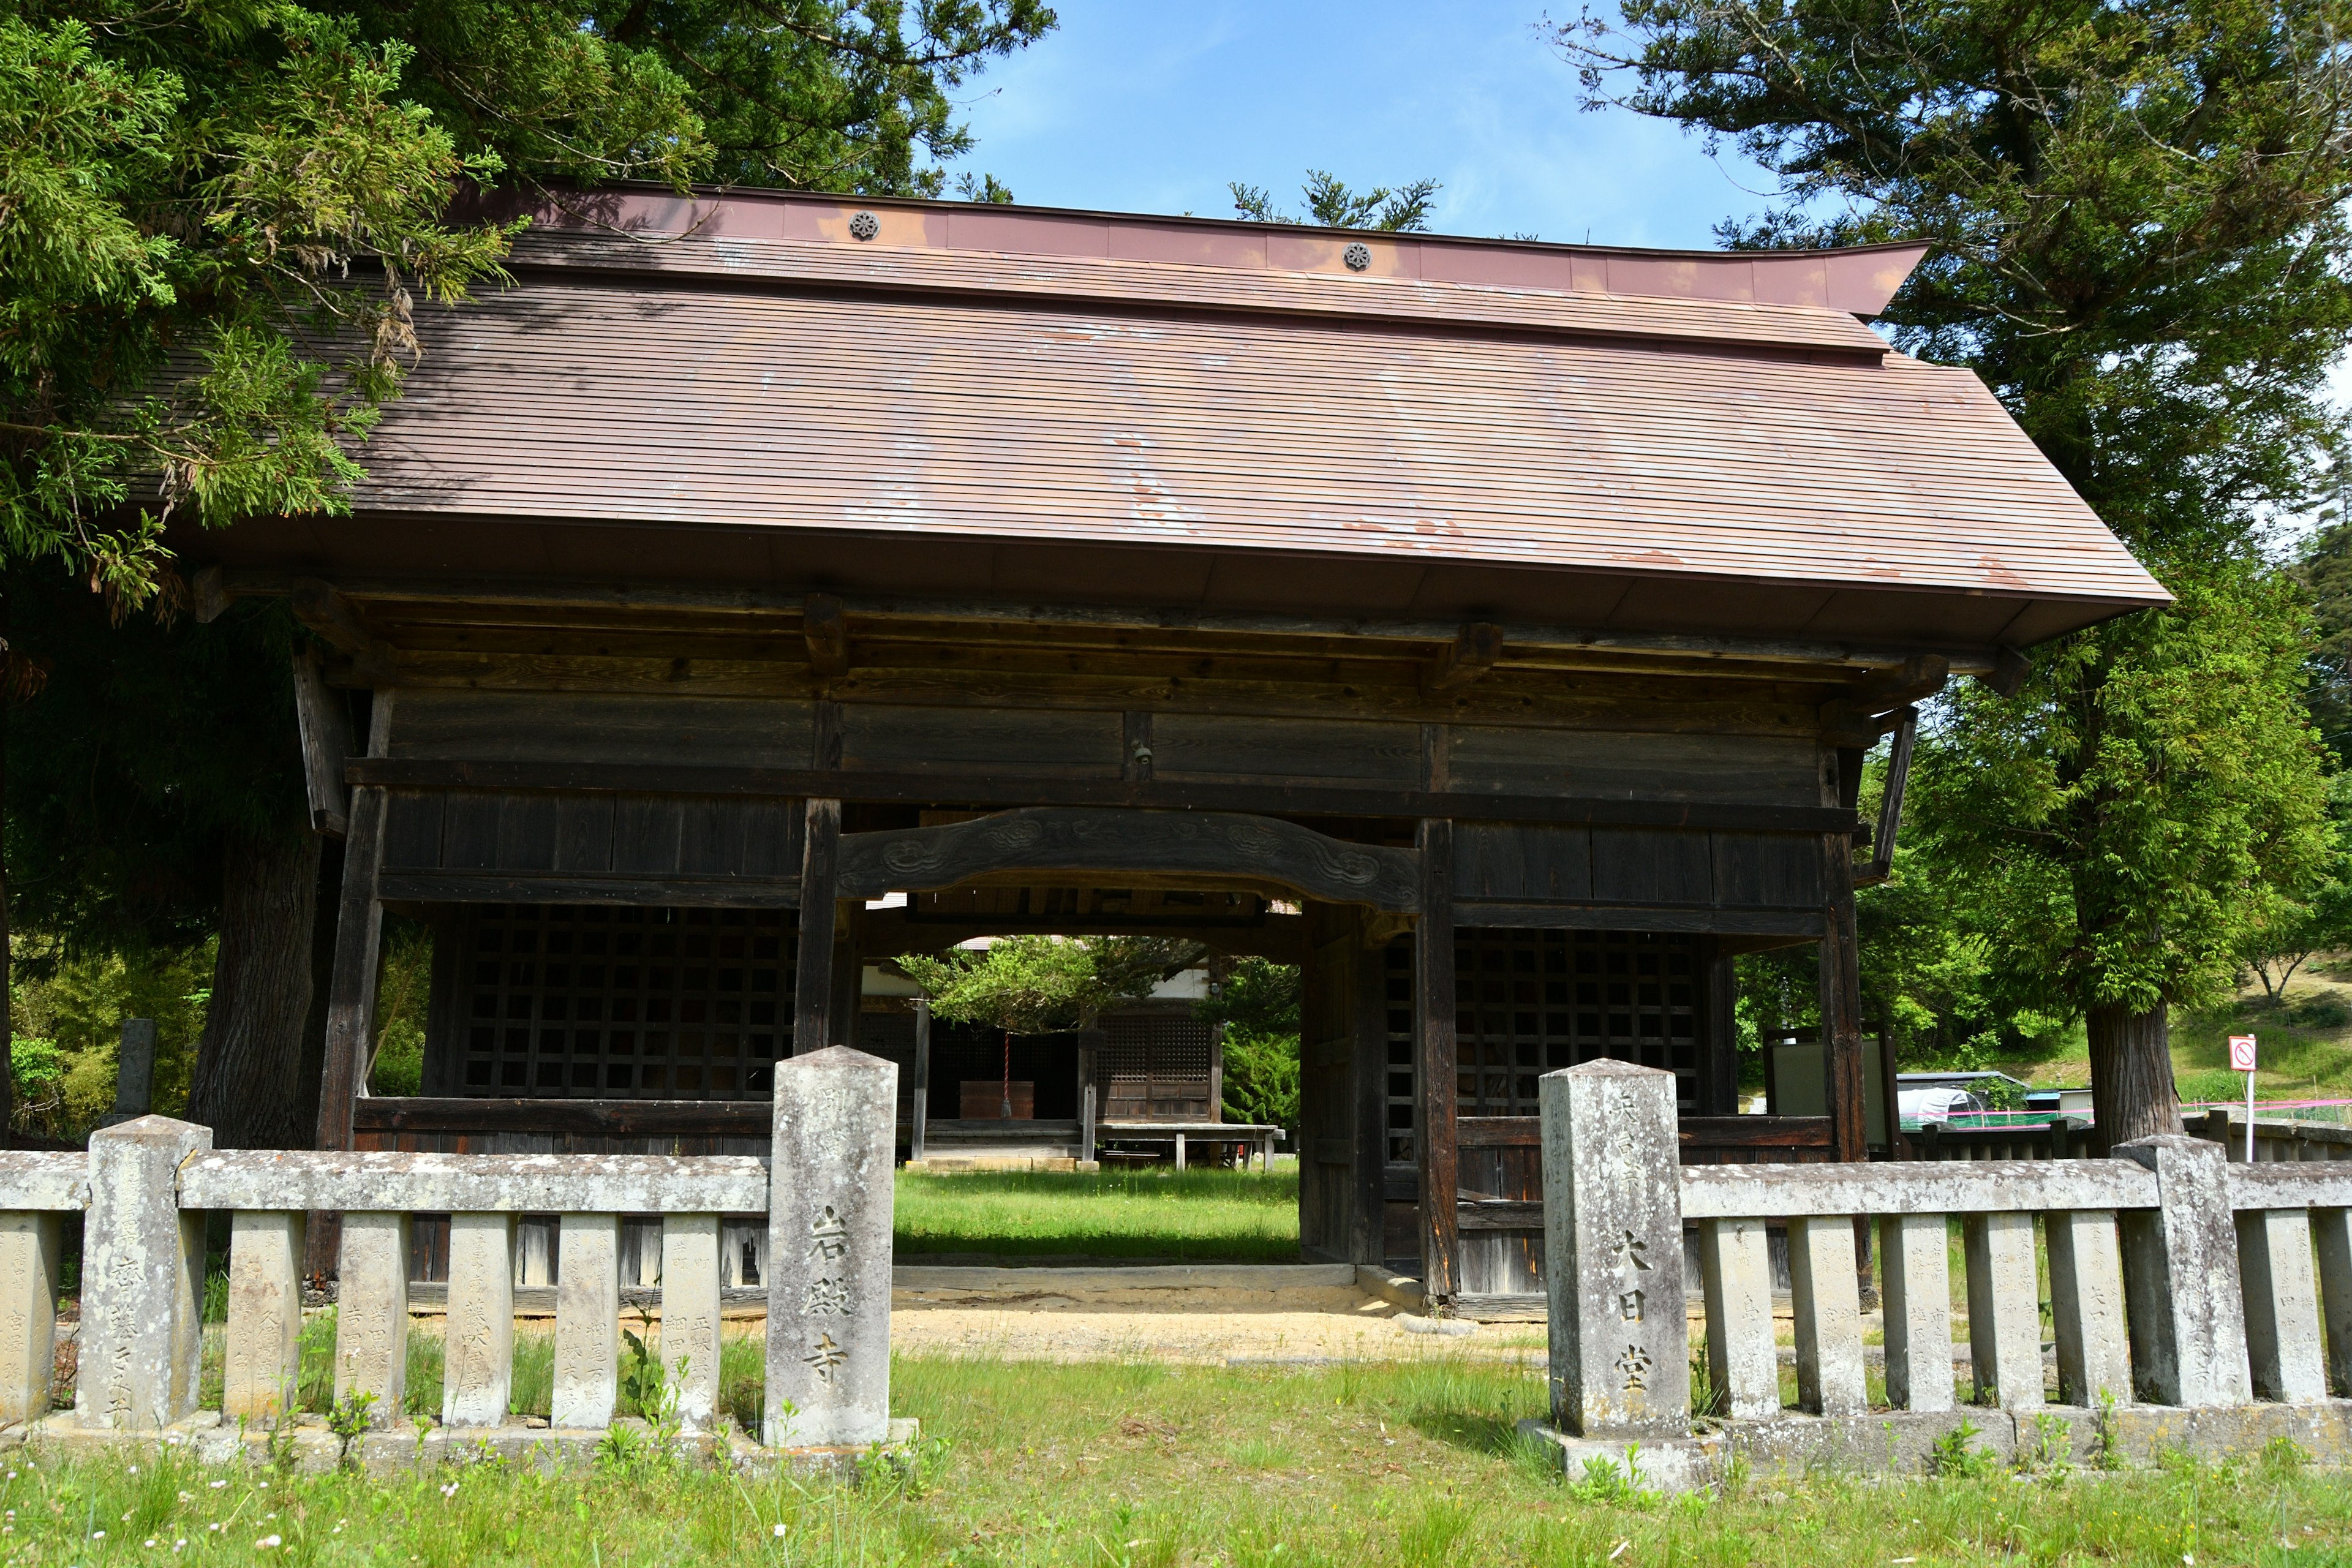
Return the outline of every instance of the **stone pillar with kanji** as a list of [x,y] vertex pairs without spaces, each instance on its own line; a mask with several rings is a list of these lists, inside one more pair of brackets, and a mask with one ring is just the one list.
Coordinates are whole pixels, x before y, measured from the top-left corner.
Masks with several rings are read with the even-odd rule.
[[896,1064],[836,1046],[793,1058],[776,1065],[770,1199],[766,1401],[761,1440],[773,1447],[865,1446],[886,1439],[888,1426]]
[[1610,1059],[1549,1073],[1539,1080],[1549,1305],[1550,1405],[1556,1427],[1579,1436],[1636,1439],[1687,1436],[1689,1430],[1689,1375],[1675,1077],[1667,1073]]

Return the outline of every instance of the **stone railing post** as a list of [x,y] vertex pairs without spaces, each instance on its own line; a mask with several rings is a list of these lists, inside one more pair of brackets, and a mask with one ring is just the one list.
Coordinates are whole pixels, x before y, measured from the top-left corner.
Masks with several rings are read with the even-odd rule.
[[194,1412],[199,1387],[205,1222],[203,1213],[179,1209],[178,1172],[187,1158],[211,1149],[211,1130],[159,1116],[145,1116],[94,1131],[89,1140],[89,1204],[85,1221],[77,1411],[83,1426],[134,1431],[158,1430]]
[[341,1215],[339,1258],[333,1396],[337,1402],[373,1394],[370,1418],[374,1425],[386,1426],[402,1420],[404,1404],[408,1331],[407,1288],[410,1258],[411,1216],[406,1212],[348,1211]]
[[2158,1404],[2195,1408],[2248,1403],[2252,1395],[2236,1231],[2222,1147],[2192,1136],[2167,1134],[2119,1144],[2113,1156],[2135,1161],[2156,1173],[2159,1207],[2123,1212],[2121,1217],[2127,1318],[2134,1380],[2141,1398]]
[[551,1427],[600,1430],[610,1426],[616,1407],[619,1339],[618,1247],[621,1222],[615,1214],[565,1214],[560,1221],[557,1306]]
[[888,1427],[890,1307],[897,1065],[837,1046],[782,1061],[775,1068],[770,1198],[765,1412],[761,1440],[771,1447],[860,1446],[886,1439]]
[[1678,1145],[1674,1075],[1612,1060],[1599,1060],[1546,1074],[1539,1079],[1549,1303],[1550,1395],[1554,1424],[1561,1431],[1586,1437],[1678,1437],[1689,1435],[1690,1398]]
[[510,1397],[514,1336],[514,1261],[516,1217],[511,1212],[458,1212],[451,1214],[446,1311],[444,1392],[441,1421],[449,1427],[489,1427],[506,1425]]
[[53,1211],[0,1211],[0,1426],[40,1420],[51,1408],[61,1230],[60,1215]]
[[232,1215],[223,1401],[226,1419],[268,1423],[292,1411],[299,1370],[299,1339],[302,1318],[300,1269],[305,1257],[307,1215],[303,1211],[236,1211]]
[[722,1294],[720,1265],[721,1219],[716,1214],[665,1215],[661,1233],[661,1307],[660,1355],[667,1383],[677,1393],[676,1414],[683,1430],[698,1434],[714,1429],[719,1381]]

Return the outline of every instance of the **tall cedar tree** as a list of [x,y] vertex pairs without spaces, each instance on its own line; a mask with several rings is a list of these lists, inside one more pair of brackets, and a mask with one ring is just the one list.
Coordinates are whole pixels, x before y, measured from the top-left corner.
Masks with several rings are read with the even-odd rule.
[[1923,741],[1914,796],[1924,847],[2000,906],[1991,973],[2009,1002],[2086,1017],[2101,1129],[2115,1141],[2180,1128],[2167,1038],[2168,1008],[2223,993],[2243,935],[2315,875],[2328,855],[2320,755],[2299,705],[2302,603],[2263,559],[2263,519],[2306,503],[2330,429],[2322,381],[2351,329],[2352,195],[2352,0],[1942,0],[1895,7],[1868,0],[1625,0],[1616,23],[1587,16],[1555,37],[1581,71],[1586,99],[1679,121],[1777,173],[1781,205],[1722,237],[1749,247],[1924,237],[1936,247],[1885,316],[1902,348],[1978,372],[2068,479],[2178,597],[2173,606],[2106,624],[2048,647],[2014,700],[1973,688],[1956,696]]
[[[114,642],[96,658],[160,666],[124,678],[152,689],[197,688],[205,637],[170,629],[180,596],[164,526],[220,526],[256,513],[338,510],[379,412],[421,353],[411,304],[498,286],[512,229],[450,216],[460,190],[488,181],[704,180],[892,194],[938,194],[943,161],[967,151],[952,93],[985,63],[1039,37],[1055,20],[1041,0],[686,0],[519,7],[496,0],[298,5],[210,0],[158,7],[0,2],[0,562],[16,610],[1,689],[23,733],[65,655],[33,628],[79,624],[68,607],[24,605],[25,595],[96,595],[114,618],[159,610],[165,636]],[[319,848],[274,780],[235,804],[194,791],[174,830],[209,836],[224,866],[198,881],[228,905],[205,1052],[228,1102],[242,1085],[292,1078],[285,1052],[310,1005],[308,976],[288,967],[310,950]],[[261,755],[290,754],[291,716],[282,675],[154,715],[158,747],[187,753],[268,730]],[[79,812],[78,832],[135,858],[123,802],[93,785],[28,803],[50,842],[57,816]],[[165,860],[40,907],[83,909],[135,885],[183,878],[184,861]],[[259,628],[282,672],[295,634],[277,623]],[[6,948],[0,944],[0,1040],[5,1040]],[[0,1069],[0,1132],[6,1127],[7,1073]],[[98,921],[144,919],[131,905]]]

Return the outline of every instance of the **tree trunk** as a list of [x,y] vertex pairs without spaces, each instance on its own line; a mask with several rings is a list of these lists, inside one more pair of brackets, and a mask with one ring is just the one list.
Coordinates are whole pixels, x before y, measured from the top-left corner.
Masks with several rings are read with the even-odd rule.
[[2169,1058],[2168,1006],[2161,1003],[2148,1012],[2136,1013],[2118,1005],[2095,1006],[2089,1013],[2087,1025],[2095,1121],[2101,1141],[2110,1147],[2155,1134],[2185,1132]]
[[214,1129],[215,1148],[309,1148],[313,1129],[301,1103],[303,1026],[310,1010],[314,921],[320,854],[318,836],[305,830],[278,837],[230,835],[225,848],[224,898],[214,985],[190,1092],[189,1119]]

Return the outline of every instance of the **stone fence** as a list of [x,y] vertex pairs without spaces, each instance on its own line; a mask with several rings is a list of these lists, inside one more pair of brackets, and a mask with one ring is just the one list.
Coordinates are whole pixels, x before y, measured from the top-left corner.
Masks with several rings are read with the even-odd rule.
[[[1546,1075],[1540,1084],[1553,1423],[1538,1430],[1563,1444],[1571,1467],[1640,1445],[1636,1464],[1652,1485],[1702,1485],[1738,1454],[1752,1463],[1920,1465],[1968,1421],[1997,1453],[2032,1462],[2128,1462],[2170,1444],[2221,1452],[2287,1438],[2333,1462],[2352,1457],[2352,1162],[2227,1163],[2220,1144],[2180,1135],[2122,1144],[2112,1158],[1855,1164],[1678,1166],[1672,1075],[1603,1060]],[[1884,1318],[1884,1400],[1872,1398],[1858,1279],[1857,1225],[1876,1226]],[[1796,1400],[1784,1407],[1766,1222],[1788,1226]],[[1948,1221],[1961,1221],[1970,1407],[1958,1407]],[[1706,1408],[1694,1411],[1690,1294],[1703,1297]],[[2045,1263],[2056,1398],[2045,1374],[2041,1267]],[[1686,1279],[1685,1226],[1695,1225],[1699,1279]]]
[[[441,1427],[467,1439],[510,1426],[517,1215],[554,1213],[561,1226],[551,1428],[596,1435],[615,1420],[621,1322],[618,1242],[622,1215],[661,1215],[660,1356],[683,1431],[711,1434],[719,1421],[721,1215],[766,1214],[769,1236],[764,1445],[793,1449],[865,1446],[887,1437],[895,1065],[837,1047],[777,1065],[772,1158],[213,1151],[209,1129],[152,1115],[99,1130],[85,1153],[0,1152],[0,1424],[36,1424],[37,1436],[234,1428],[257,1436],[289,1415],[298,1380],[306,1226],[316,1213],[341,1215],[332,1397],[383,1426],[401,1423],[406,1391],[410,1221],[416,1212],[451,1215]],[[72,1414],[49,1416],[62,1213],[84,1215],[78,1380]],[[218,1415],[198,1410],[207,1214],[231,1214],[224,1393]]]

